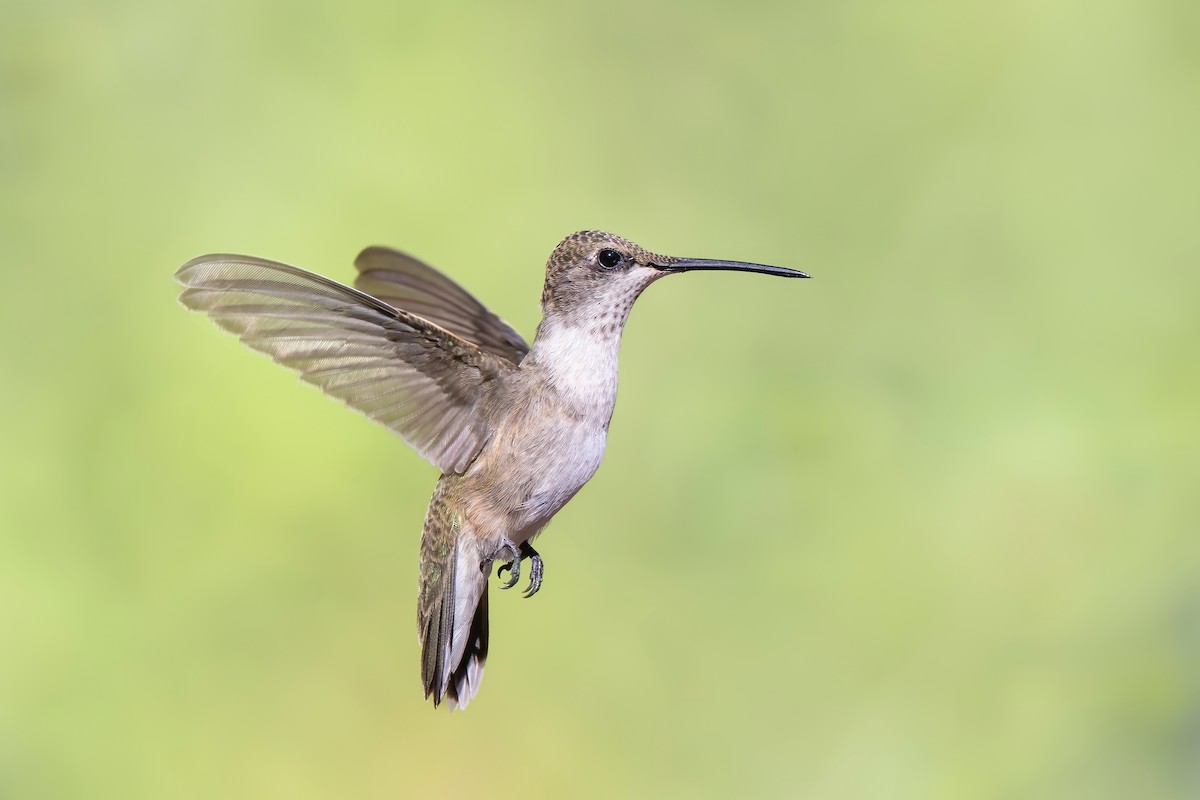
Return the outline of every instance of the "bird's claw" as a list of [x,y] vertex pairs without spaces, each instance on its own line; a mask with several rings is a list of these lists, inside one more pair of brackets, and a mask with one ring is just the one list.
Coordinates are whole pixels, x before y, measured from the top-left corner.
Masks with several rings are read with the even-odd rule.
[[499,579],[505,570],[509,570],[511,574],[509,578],[506,582],[501,583],[500,588],[504,590],[510,589],[517,584],[520,576],[520,557],[514,557],[513,560],[500,565],[497,570],[497,578]]
[[523,595],[525,598],[532,597],[540,589],[544,572],[544,565],[539,553],[526,541],[517,548],[508,543],[503,544],[497,551],[496,556],[506,553],[512,553],[511,559],[497,567],[497,578],[501,579],[503,571],[508,570],[510,574],[508,578],[500,584],[500,588],[506,590],[515,586],[519,581],[521,570],[520,565],[522,560],[528,558],[530,562],[530,581]]
[[538,553],[529,547],[529,557],[531,562],[530,577],[529,585],[523,595],[526,599],[532,597],[540,588],[542,581],[544,569],[543,561]]
[[516,585],[520,575],[520,567],[521,553],[519,548],[511,542],[505,539],[495,551],[483,564],[489,565],[497,559],[507,559],[497,569],[497,578],[500,579],[505,569],[510,571],[509,579],[500,585],[500,589],[509,589]]

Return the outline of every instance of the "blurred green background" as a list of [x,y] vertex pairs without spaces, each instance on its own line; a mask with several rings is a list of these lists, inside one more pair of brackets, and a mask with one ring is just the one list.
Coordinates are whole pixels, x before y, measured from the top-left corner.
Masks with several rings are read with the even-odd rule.
[[[0,8],[0,420],[0,798],[451,797],[1171,798],[1200,794],[1200,4],[1138,0],[1019,2],[447,4],[6,0]],[[621,392],[604,467],[540,540],[548,578],[535,602],[494,592],[491,657],[481,695],[466,713],[436,712],[421,699],[414,616],[419,528],[436,473],[392,435],[342,408],[176,304],[172,270],[195,254],[218,250],[263,254],[349,281],[356,251],[372,242],[402,247],[444,268],[529,336],[535,330],[544,258],[565,233],[601,226],[663,252],[777,263],[813,272],[805,284],[726,274],[689,275],[654,286],[635,309],[624,342]]]

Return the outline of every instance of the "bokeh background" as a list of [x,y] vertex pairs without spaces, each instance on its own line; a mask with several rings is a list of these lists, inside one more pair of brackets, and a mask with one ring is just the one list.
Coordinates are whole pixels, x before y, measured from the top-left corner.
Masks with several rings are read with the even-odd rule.
[[[1179,798],[1200,796],[1200,11],[1190,0],[810,3],[477,3],[5,0],[0,18],[0,798],[439,797]],[[481,695],[466,713],[435,712],[420,696],[414,614],[418,533],[436,473],[391,434],[342,408],[176,304],[172,270],[195,254],[223,250],[273,256],[348,281],[357,249],[374,242],[405,248],[444,268],[528,335],[535,331],[544,257],[565,233],[606,227],[660,251],[777,263],[813,272],[805,284],[732,274],[694,274],[655,285],[635,309],[624,341],[622,387],[604,467],[540,540],[548,577],[536,601],[493,593],[491,659]]]

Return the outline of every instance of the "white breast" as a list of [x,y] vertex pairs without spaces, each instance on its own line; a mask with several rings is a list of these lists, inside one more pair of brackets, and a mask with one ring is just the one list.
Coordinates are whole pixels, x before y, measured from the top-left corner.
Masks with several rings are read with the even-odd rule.
[[605,449],[608,424],[614,407],[617,388],[617,360],[621,334],[601,335],[576,327],[563,326],[555,329],[541,332],[523,368],[532,368],[539,373],[540,395],[530,401],[530,416],[539,421],[534,425],[523,425],[520,433],[514,433],[514,451],[522,454],[522,461],[532,469],[519,512],[522,535],[532,535],[572,498],[595,473],[601,462]]
[[563,398],[578,408],[581,413],[603,417],[605,424],[611,416],[617,390],[618,358],[620,343],[620,332],[601,334],[578,326],[559,326],[540,333],[529,356]]

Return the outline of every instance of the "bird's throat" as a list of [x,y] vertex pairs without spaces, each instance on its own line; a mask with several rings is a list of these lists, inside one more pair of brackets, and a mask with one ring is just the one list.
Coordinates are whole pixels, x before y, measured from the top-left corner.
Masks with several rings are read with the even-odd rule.
[[621,337],[621,328],[595,328],[546,321],[540,328],[532,347],[521,367],[536,369],[549,386],[583,413],[602,415],[606,422],[615,403],[618,380],[618,359]]

